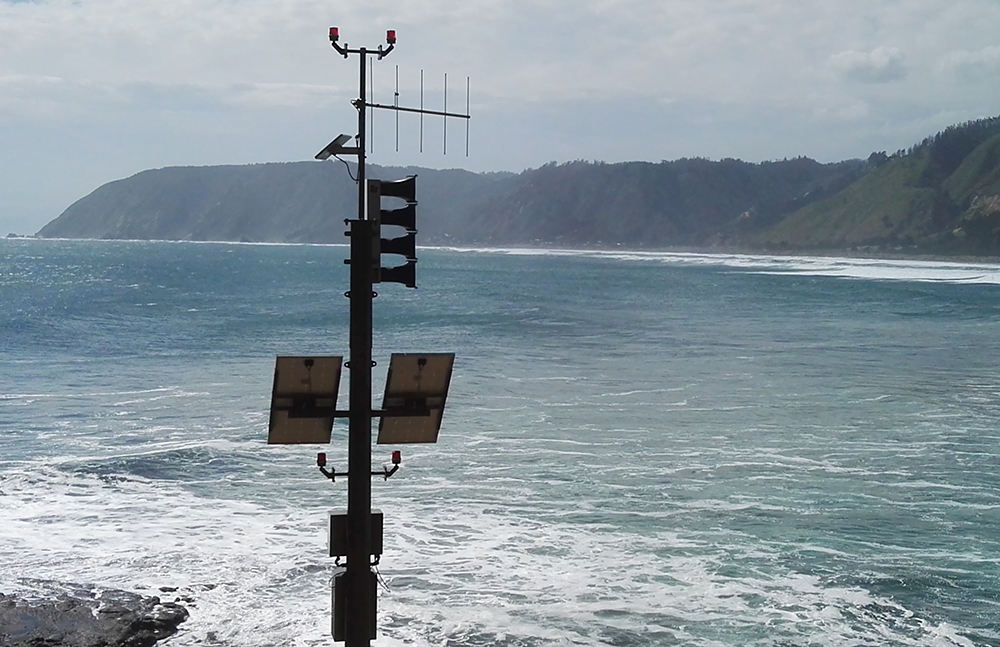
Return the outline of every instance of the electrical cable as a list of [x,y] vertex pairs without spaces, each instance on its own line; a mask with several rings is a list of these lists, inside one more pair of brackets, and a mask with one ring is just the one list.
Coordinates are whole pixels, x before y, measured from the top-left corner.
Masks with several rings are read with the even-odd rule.
[[358,180],[351,172],[350,167],[347,161],[343,159],[338,156],[334,155],[335,158],[340,161],[344,164],[347,170],[349,177],[357,184]]
[[391,593],[391,589],[381,574],[377,566],[378,565],[373,565],[375,574],[376,574],[377,582],[380,583],[387,593]]

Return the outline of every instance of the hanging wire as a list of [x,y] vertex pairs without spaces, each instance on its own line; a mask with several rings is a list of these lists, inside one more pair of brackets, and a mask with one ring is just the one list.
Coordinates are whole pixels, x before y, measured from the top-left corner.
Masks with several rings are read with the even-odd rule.
[[391,589],[381,574],[376,564],[374,567],[374,571],[376,575],[378,583],[384,588],[387,593],[391,593]]
[[395,67],[395,82],[394,103],[394,107],[398,109],[395,111],[395,147],[397,153],[399,150],[399,110],[398,112],[399,102],[399,95],[398,64]]
[[419,139],[419,152],[423,153],[423,119],[424,99],[424,70],[421,68],[420,75],[420,109],[421,111],[419,117],[420,126]]
[[469,157],[469,132],[470,122],[472,120],[467,117],[470,115],[470,78],[471,77],[467,76],[467,86],[466,125],[466,157]]
[[[443,154],[446,155],[447,151],[447,116],[443,116]],[[443,112],[447,113],[447,100],[448,96],[447,85],[447,73],[444,73],[444,105]]]
[[333,156],[338,160],[344,164],[347,170],[349,176],[357,185],[358,179],[352,173],[348,162],[342,158],[338,156]]
[[373,60],[369,57],[369,79],[368,83],[369,87],[369,107],[368,132],[369,152],[373,153],[374,148],[373,147],[374,141],[373,133],[374,111],[373,102],[374,104],[373,75]]

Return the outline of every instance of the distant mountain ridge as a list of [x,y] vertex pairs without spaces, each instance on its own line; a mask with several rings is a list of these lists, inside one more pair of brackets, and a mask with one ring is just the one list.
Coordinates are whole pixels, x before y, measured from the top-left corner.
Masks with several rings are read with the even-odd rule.
[[[116,239],[140,239],[314,243],[345,242],[343,220],[357,217],[357,186],[340,164],[312,162],[258,164],[241,166],[175,167],[144,171],[126,179],[107,183],[73,204],[37,234],[42,237]],[[471,200],[506,178],[508,174],[478,174],[460,170],[440,171],[412,168],[367,167],[369,177],[391,179],[418,174],[420,209],[433,211],[434,216],[420,223],[428,235],[461,217]]]
[[[822,164],[807,158],[758,163],[733,160],[684,159],[657,163],[633,162],[610,164],[580,161],[549,165],[515,174],[368,166],[368,176],[387,180],[418,174],[418,241],[423,244],[586,246],[645,248],[688,247],[778,251],[853,250],[948,254],[1000,255],[1000,120],[999,116],[953,126],[905,151],[873,153],[868,159]],[[38,233],[41,237],[343,243],[344,219],[356,217],[356,186],[341,164],[302,162],[208,167],[174,167],[148,171],[104,185],[75,203]]]

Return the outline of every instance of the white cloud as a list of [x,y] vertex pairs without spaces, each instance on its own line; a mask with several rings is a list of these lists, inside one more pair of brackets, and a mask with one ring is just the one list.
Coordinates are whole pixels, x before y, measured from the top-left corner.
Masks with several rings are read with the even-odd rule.
[[335,100],[345,100],[350,96],[330,86],[287,83],[179,84],[140,81],[108,82],[73,81],[56,77],[9,75],[0,77],[0,120],[17,120],[21,123],[52,124],[64,120],[102,122],[108,115],[170,113],[210,113],[221,114],[242,111],[314,109],[320,107],[331,109]]
[[902,52],[898,48],[881,46],[868,52],[850,51],[841,52],[831,56],[830,60],[834,68],[840,72],[845,78],[866,83],[883,83],[901,80],[906,77],[907,71]]
[[944,56],[939,66],[942,71],[969,79],[979,79],[983,77],[996,76],[1000,75],[1000,46],[992,45],[976,51],[953,51]]
[[814,105],[812,115],[817,122],[834,122],[838,121],[849,122],[858,122],[869,116],[871,112],[871,107],[867,102],[860,100],[855,100],[832,104],[824,102]]
[[[8,206],[33,203],[49,218],[98,183],[162,165],[305,160],[339,132],[353,132],[357,114],[348,102],[357,93],[358,61],[339,58],[326,40],[327,27],[336,24],[351,47],[383,44],[386,28],[398,30],[397,50],[374,66],[375,101],[391,103],[397,64],[402,105],[418,105],[420,71],[425,70],[425,106],[442,108],[442,74],[449,73],[449,108],[464,107],[466,75],[472,84],[471,156],[441,155],[441,120],[425,119],[425,151],[419,154],[417,118],[400,115],[400,152],[395,152],[394,114],[375,113],[373,163],[515,170],[566,159],[670,159],[682,156],[733,157],[755,160],[807,155],[829,161],[905,147],[952,123],[1000,112],[996,26],[1000,23],[1000,3],[995,0],[912,0],[887,4],[865,0],[415,0],[370,0],[364,4],[315,0],[36,0],[0,3],[0,217]],[[449,151],[464,149],[464,124],[449,125]],[[65,143],[57,174],[45,147]]]

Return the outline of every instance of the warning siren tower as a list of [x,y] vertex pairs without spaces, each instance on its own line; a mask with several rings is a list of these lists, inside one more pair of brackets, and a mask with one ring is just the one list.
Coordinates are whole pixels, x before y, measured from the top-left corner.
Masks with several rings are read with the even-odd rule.
[[[345,641],[348,647],[368,647],[376,635],[377,578],[371,568],[378,565],[382,550],[382,513],[371,508],[371,478],[377,475],[387,479],[398,471],[402,453],[392,451],[392,469],[372,470],[372,420],[379,418],[378,444],[433,443],[437,440],[454,361],[454,353],[392,353],[381,410],[372,408],[372,308],[375,283],[399,283],[415,289],[416,244],[416,175],[390,182],[366,179],[366,110],[381,109],[397,111],[397,150],[399,111],[436,116],[466,119],[466,151],[468,155],[468,81],[465,114],[447,112],[447,75],[444,111],[424,110],[422,79],[420,108],[399,107],[398,76],[393,106],[365,100],[369,85],[365,67],[393,52],[396,42],[396,30],[386,31],[386,47],[353,49],[339,42],[339,29],[331,26],[328,34],[333,48],[346,59],[351,55],[359,56],[359,94],[352,102],[358,113],[357,136],[340,135],[315,156],[321,160],[351,156],[357,157],[358,204],[356,218],[346,220],[350,245],[350,290],[344,294],[350,301],[350,358],[346,363],[341,356],[279,356],[276,361],[268,434],[268,444],[303,444],[330,443],[334,418],[348,418],[348,470],[344,473],[326,467],[326,453],[318,453],[317,464],[323,475],[333,481],[348,477],[347,513],[331,512],[328,519],[329,553],[339,567],[346,556],[346,570],[334,577],[332,632],[335,641]],[[349,410],[336,409],[342,367],[349,369]],[[382,225],[402,227],[406,235],[391,239],[381,238]],[[382,209],[382,197],[400,199],[406,206],[393,209]],[[382,255],[402,256],[405,264],[382,267]]]

